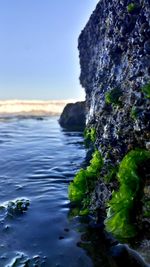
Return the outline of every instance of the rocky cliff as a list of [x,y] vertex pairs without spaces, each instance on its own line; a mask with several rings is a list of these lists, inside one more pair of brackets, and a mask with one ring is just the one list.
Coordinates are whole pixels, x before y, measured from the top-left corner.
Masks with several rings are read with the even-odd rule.
[[124,0],[109,0],[101,0],[98,4],[89,21],[79,37],[79,45],[81,69],[80,81],[86,92],[86,97],[88,108],[88,123],[92,124],[96,127],[98,136],[96,142],[103,155],[111,160],[117,161],[121,159],[124,154],[132,147],[149,147],[150,133],[150,111],[149,107],[150,87],[147,93],[144,91],[143,87],[150,82],[150,0],[135,1],[134,3]]
[[[114,220],[107,224],[108,229],[115,229],[114,233],[126,234],[125,229],[133,234],[132,230],[128,226],[129,221],[137,226],[139,232],[143,227],[150,228],[150,125],[150,24],[150,0],[136,0],[132,2],[125,0],[100,0],[95,10],[91,16],[87,24],[81,33],[78,44],[81,69],[80,81],[86,92],[87,116],[87,129],[95,134],[94,146],[101,154],[103,161],[103,165],[94,189],[92,189],[90,205],[96,210],[106,210],[109,205],[109,212],[106,216],[112,217],[115,213]],[[131,220],[125,219],[132,213],[134,213]],[[86,179],[89,178],[89,173],[87,168],[86,173]],[[122,224],[121,232],[117,232],[120,226]],[[132,212],[137,208],[141,212]],[[115,189],[116,193],[111,194]]]

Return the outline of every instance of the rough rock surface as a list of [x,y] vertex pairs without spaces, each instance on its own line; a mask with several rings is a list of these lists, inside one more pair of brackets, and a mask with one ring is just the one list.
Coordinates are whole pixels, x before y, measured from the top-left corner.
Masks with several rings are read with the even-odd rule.
[[[103,155],[109,161],[119,161],[127,151],[133,147],[145,147],[150,138],[150,111],[149,100],[142,91],[142,86],[150,81],[150,0],[135,0],[136,6],[134,11],[130,13],[127,10],[130,1],[124,0],[100,0],[89,21],[79,37],[79,46],[81,70],[80,81],[86,92],[86,98],[88,109],[88,122],[96,127],[98,135],[97,144]],[[121,105],[107,105],[105,99],[105,94],[115,88],[122,92],[120,99]],[[135,108],[137,117],[133,120],[133,107]]]
[[[135,148],[150,149],[150,0],[136,0],[132,2],[127,0],[100,0],[96,7],[87,24],[80,35],[78,44],[81,69],[80,81],[86,92],[87,118],[87,127],[95,127],[97,135],[95,144],[102,154],[104,161],[104,167],[102,171],[104,177],[109,168],[117,165],[129,151]],[[95,188],[93,193],[92,204],[96,208],[106,203],[102,203],[103,195],[101,189],[102,180],[100,179]],[[104,185],[105,190],[109,199],[109,187]],[[150,199],[150,192],[146,186],[147,195],[145,197]],[[144,90],[144,86],[149,84],[149,88],[147,92]]]
[[[150,0],[138,0],[134,1],[135,7],[133,11],[129,13],[128,8],[130,1],[124,0],[101,0],[97,5],[86,26],[81,33],[79,40],[79,47],[81,71],[80,79],[81,85],[85,88],[87,108],[88,110],[87,117],[88,125],[96,128],[97,135],[96,144],[98,148],[101,152],[106,165],[110,166],[119,163],[126,153],[130,150],[136,147],[141,148],[149,148],[150,134],[150,98],[146,95],[142,89],[144,85],[150,82]],[[110,103],[106,103],[106,95],[110,93],[114,89],[120,93],[118,104]]]
[[59,121],[60,125],[64,128],[71,129],[83,130],[85,127],[86,116],[85,103],[83,100],[82,102],[70,103],[66,105],[60,117]]

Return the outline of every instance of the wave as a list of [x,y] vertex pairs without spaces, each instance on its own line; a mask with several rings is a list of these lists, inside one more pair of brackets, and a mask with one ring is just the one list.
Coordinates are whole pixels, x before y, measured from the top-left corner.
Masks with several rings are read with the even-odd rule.
[[64,108],[67,103],[73,103],[77,101],[73,99],[68,99],[70,100],[51,100],[47,101],[39,100],[0,100],[0,115],[26,115],[26,116],[30,115],[34,116],[53,115],[57,115],[61,114]]

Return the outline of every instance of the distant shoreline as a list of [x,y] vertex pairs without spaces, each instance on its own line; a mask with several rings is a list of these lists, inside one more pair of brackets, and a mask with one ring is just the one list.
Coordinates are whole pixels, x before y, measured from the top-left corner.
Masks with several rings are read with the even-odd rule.
[[70,103],[74,103],[78,101],[79,100],[72,99],[68,99],[66,100],[0,100],[0,115],[8,115],[6,114],[13,115],[27,115],[25,116],[31,115],[35,116],[52,115],[60,115],[62,112],[66,104]]

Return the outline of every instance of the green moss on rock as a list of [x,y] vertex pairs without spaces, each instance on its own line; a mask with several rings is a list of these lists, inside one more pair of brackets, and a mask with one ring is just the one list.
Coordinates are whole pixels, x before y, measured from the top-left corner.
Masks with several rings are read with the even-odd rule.
[[150,82],[148,83],[144,86],[143,85],[142,91],[148,99],[149,97],[150,99]]
[[138,112],[137,107],[133,106],[131,110],[130,115],[133,120],[136,120],[138,117]]
[[87,209],[89,202],[89,197],[88,197],[90,193],[94,188],[95,181],[98,179],[100,171],[103,165],[103,160],[99,151],[97,149],[93,154],[91,159],[90,164],[86,169],[81,169],[76,175],[73,181],[70,183],[68,192],[70,201],[73,202],[74,202],[82,206],[83,210],[82,209],[81,213],[85,213],[85,209],[87,214]]
[[134,217],[135,212],[134,208],[138,201],[140,201],[137,197],[140,191],[141,179],[138,174],[138,169],[139,165],[143,163],[146,160],[150,158],[150,152],[145,150],[137,149],[129,152],[124,158],[120,164],[118,175],[118,179],[120,183],[120,187],[118,192],[113,192],[112,198],[108,203],[108,208],[107,217],[105,223],[107,231],[112,232],[116,237],[121,238],[130,238],[136,236],[136,228],[134,223],[135,221],[135,215]]
[[132,13],[136,8],[136,4],[133,2],[131,3],[127,6],[127,9],[128,13]]
[[118,88],[114,88],[116,89],[112,89],[111,91],[105,93],[105,100],[106,104],[120,105],[121,103],[119,99],[122,95],[122,91]]
[[116,180],[118,170],[118,166],[114,166],[116,167],[110,167],[107,173],[104,177],[104,181],[107,183],[109,183],[113,181],[115,178]]
[[146,201],[145,200],[144,207],[144,212],[143,216],[146,218],[150,218],[150,200]]
[[95,143],[96,139],[96,129],[93,127],[89,128],[85,128],[84,133],[84,138],[85,144],[88,148],[92,142],[92,144]]

